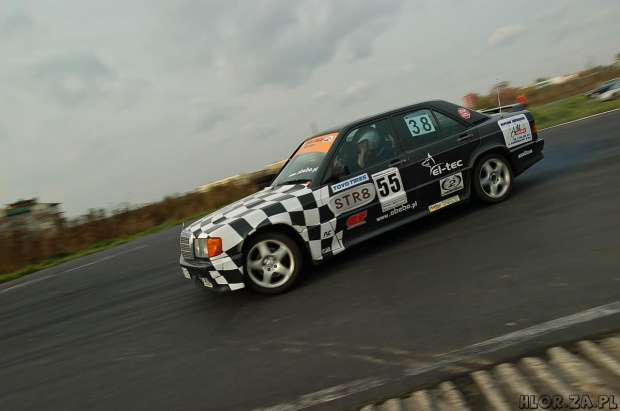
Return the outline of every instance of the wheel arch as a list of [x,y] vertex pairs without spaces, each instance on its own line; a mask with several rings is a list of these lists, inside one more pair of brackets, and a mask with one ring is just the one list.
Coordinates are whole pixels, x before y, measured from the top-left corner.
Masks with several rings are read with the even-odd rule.
[[507,147],[499,145],[495,146],[482,148],[473,155],[471,161],[469,165],[473,171],[475,167],[480,160],[484,157],[490,154],[498,154],[505,158],[508,162],[512,170],[513,174],[515,174],[516,170],[515,164],[513,160]]
[[285,235],[295,242],[299,247],[303,255],[304,261],[311,261],[311,255],[307,244],[299,233],[290,225],[283,223],[279,223],[277,224],[267,225],[259,228],[244,239],[240,246],[240,250],[244,258],[248,247],[252,239],[259,235],[271,232],[279,233]]

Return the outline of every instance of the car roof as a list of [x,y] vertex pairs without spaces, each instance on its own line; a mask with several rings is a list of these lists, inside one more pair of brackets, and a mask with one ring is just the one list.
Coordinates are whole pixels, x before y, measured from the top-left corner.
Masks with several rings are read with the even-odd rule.
[[[387,116],[393,114],[422,105],[429,105],[435,108],[450,112],[450,109],[463,107],[443,100],[436,99],[432,100],[421,101],[403,106],[376,113],[375,114],[359,118],[324,130],[304,140],[305,141],[320,136],[338,132],[354,124],[361,123],[373,119],[373,118]],[[489,117],[472,109],[468,109],[473,116],[475,112],[479,116],[483,116],[487,118]]]

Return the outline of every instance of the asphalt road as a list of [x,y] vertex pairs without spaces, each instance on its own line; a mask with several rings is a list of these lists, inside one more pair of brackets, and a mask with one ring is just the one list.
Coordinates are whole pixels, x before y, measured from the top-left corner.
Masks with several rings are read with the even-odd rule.
[[[293,401],[303,395],[368,377],[385,376],[384,382],[367,392],[320,404],[318,408],[346,407],[365,401],[364,395],[393,395],[409,385],[435,376],[420,374],[418,380],[403,379],[403,370],[415,370],[442,354],[567,315],[620,300],[620,110],[616,112],[539,132],[546,140],[545,159],[517,179],[512,198],[498,206],[463,205],[402,228],[349,251],[312,270],[295,290],[279,297],[265,297],[244,291],[220,295],[203,292],[184,279],[178,266],[178,228],[167,230],[0,286],[0,409],[125,410],[181,410],[252,409]],[[586,334],[620,328],[620,316],[614,315],[576,327],[571,327],[511,349],[520,351],[582,337]]]

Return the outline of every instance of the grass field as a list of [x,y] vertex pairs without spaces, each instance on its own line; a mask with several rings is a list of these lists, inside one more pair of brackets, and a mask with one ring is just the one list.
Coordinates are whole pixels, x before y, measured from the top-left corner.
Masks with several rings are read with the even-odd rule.
[[179,226],[185,222],[192,222],[210,213],[215,210],[208,210],[181,220],[170,221],[146,231],[127,236],[121,238],[108,240],[93,244],[77,252],[58,258],[51,259],[43,261],[37,264],[33,264],[11,273],[0,274],[0,283],[6,282],[35,272],[43,269],[48,268],[82,257],[131,241],[178,225]]
[[[615,109],[620,107],[620,99],[608,102],[590,101],[582,94],[552,104],[540,107],[529,107],[535,118],[538,130],[592,115]],[[121,238],[109,240],[91,245],[79,251],[60,258],[50,259],[37,264],[28,266],[12,273],[0,274],[0,283],[12,280],[37,271],[47,268],[91,254],[125,243],[186,222],[196,220],[214,210],[209,210],[181,220],[171,221],[146,231]]]
[[615,109],[620,107],[620,99],[618,99],[606,102],[592,101],[588,99],[582,94],[580,94],[550,105],[539,107],[530,107],[529,109],[534,116],[538,131],[542,129],[592,115]]

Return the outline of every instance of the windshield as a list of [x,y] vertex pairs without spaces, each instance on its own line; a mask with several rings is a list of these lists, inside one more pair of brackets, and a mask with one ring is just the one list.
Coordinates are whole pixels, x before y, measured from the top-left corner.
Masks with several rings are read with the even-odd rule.
[[329,149],[332,145],[338,133],[333,133],[315,137],[308,140],[294,153],[291,159],[273,182],[274,186],[290,183],[310,183],[315,176]]

